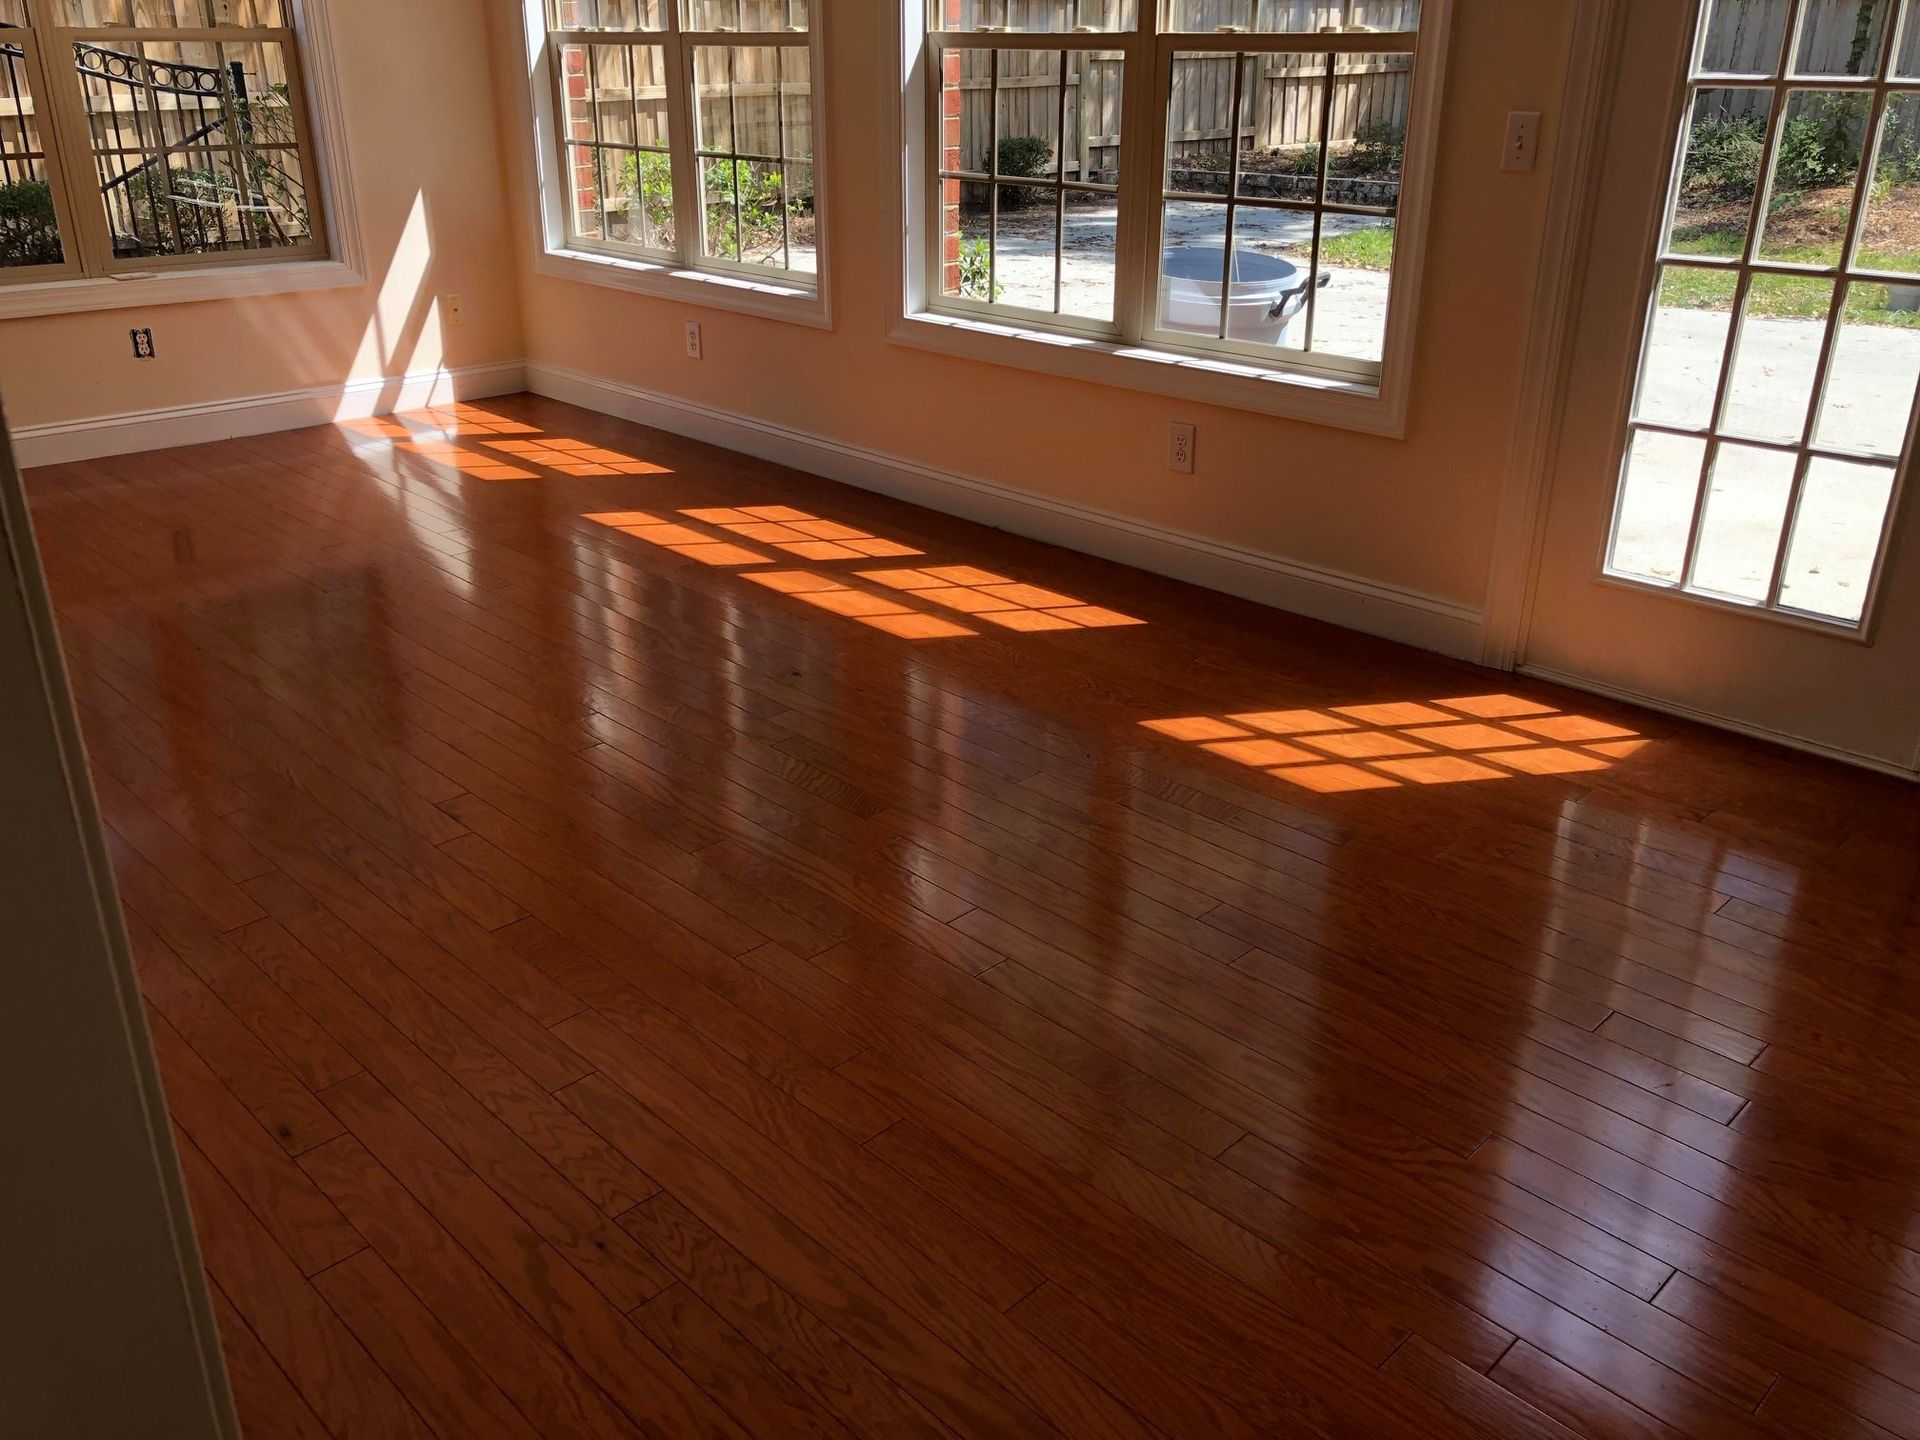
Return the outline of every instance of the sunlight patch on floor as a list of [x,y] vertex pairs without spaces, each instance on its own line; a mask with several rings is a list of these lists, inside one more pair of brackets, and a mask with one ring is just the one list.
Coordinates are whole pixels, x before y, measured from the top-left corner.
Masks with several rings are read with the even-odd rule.
[[1068,631],[1144,625],[1138,618],[999,573],[968,565],[929,565],[916,568],[857,570],[843,580],[815,570],[747,571],[746,567],[779,563],[775,550],[820,563],[925,554],[916,548],[788,505],[683,508],[673,517],[642,511],[590,513],[581,518],[704,564],[743,570],[746,580],[906,639],[933,639],[980,635],[981,631],[928,612],[928,607],[956,612],[963,618],[1017,632]]
[[1485,695],[1429,701],[1177,717],[1141,722],[1148,730],[1317,793],[1463,783],[1601,771],[1637,752],[1649,742],[1630,729],[1510,695]]

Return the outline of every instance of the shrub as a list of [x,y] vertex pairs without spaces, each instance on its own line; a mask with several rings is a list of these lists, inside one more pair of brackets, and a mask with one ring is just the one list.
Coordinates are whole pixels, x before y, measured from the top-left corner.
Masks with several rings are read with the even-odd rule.
[[1889,190],[1913,185],[1920,180],[1920,139],[1911,134],[1896,135],[1890,131],[1883,143],[1875,180],[1875,198],[1884,199]]
[[985,238],[971,238],[961,240],[959,265],[960,275],[960,292],[963,297],[978,300],[998,299],[997,293],[990,294],[991,278],[990,248]]
[[0,267],[57,264],[63,257],[51,187],[46,181],[31,180],[0,186]]
[[1692,198],[1734,200],[1751,199],[1765,147],[1765,121],[1761,116],[1738,118],[1721,114],[1698,119],[1690,133],[1686,169],[1686,189]]
[[1777,172],[1780,180],[1795,189],[1815,189],[1850,183],[1860,162],[1862,116],[1852,95],[1826,95],[1809,98],[1785,123],[1780,142]]
[[998,172],[1002,177],[1021,178],[1035,178],[1048,174],[1053,154],[1052,143],[1040,136],[1006,136],[999,140],[997,148]]
[[624,157],[619,191],[631,200],[638,199],[645,220],[647,232],[670,244],[674,230],[674,213],[671,162],[670,155],[654,152],[640,152]]
[[1385,121],[1375,121],[1360,128],[1350,149],[1345,172],[1349,175],[1397,177],[1404,165],[1405,142],[1405,127]]
[[1321,166],[1322,148],[1319,142],[1315,141],[1302,146],[1292,154],[1288,173],[1317,176]]

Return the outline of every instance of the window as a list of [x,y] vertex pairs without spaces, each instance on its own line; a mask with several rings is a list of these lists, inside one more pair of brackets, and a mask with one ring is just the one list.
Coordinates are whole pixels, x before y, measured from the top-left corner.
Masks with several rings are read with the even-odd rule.
[[325,257],[327,247],[310,166],[312,151],[290,0],[0,0],[0,283],[157,271],[172,268]]
[[820,243],[814,160],[817,121],[814,43],[807,0],[546,0],[546,52],[553,90],[553,132],[559,160],[556,248],[777,280],[803,289],[817,285]]
[[1908,461],[1920,364],[1920,4],[1873,0],[1705,0],[1690,68],[1670,200],[1657,240],[1649,309],[1605,566],[1612,577],[1817,624],[1858,631],[1870,615],[1898,481]]
[[1243,371],[1282,372],[1377,391],[1383,375],[1404,266],[1398,264],[1410,135],[1422,122],[1415,87],[1423,0],[904,0],[925,6],[926,162],[915,170],[928,212],[915,301],[925,313],[978,319],[1152,350],[1218,357]]

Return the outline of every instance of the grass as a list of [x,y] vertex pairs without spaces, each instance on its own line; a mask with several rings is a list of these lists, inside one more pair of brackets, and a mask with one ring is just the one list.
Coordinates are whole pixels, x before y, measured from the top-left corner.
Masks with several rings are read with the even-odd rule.
[[1365,228],[1326,238],[1322,245],[1322,259],[1325,264],[1354,269],[1384,271],[1392,269],[1395,245],[1395,227],[1390,224]]
[[[1824,319],[1828,313],[1831,291],[1827,280],[1816,278],[1757,277],[1749,298],[1749,314],[1777,318]],[[1661,293],[1661,305],[1680,308],[1727,309],[1731,305],[1734,277],[1730,272],[1674,266],[1667,271]],[[1848,322],[1920,329],[1920,312],[1889,309],[1888,285],[1859,283],[1851,288],[1845,309]],[[1745,247],[1741,230],[1701,228],[1675,233],[1672,253],[1712,258],[1739,258]],[[1837,264],[1837,254],[1828,246],[1805,246],[1772,251],[1766,258],[1784,263],[1829,266]],[[1867,254],[1862,260],[1877,269],[1874,256]]]

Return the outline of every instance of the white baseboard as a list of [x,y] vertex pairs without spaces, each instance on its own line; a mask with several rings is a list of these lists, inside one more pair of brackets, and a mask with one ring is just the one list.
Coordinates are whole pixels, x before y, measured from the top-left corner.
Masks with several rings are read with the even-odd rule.
[[1827,745],[1775,729],[1739,721],[1623,687],[1610,685],[1549,667],[1522,663],[1516,672],[1532,678],[1605,697],[1733,733],[1906,780],[1920,779],[1920,770],[1892,760],[1837,746]]
[[1367,633],[1464,659],[1478,660],[1482,642],[1482,614],[1477,609],[1289,560],[949,471],[554,365],[528,362],[525,383],[538,394],[713,444],[1016,533]]
[[21,468],[180,446],[332,423],[431,405],[516,392],[524,388],[525,368],[519,360],[497,364],[430,371],[208,403],[118,414],[21,428],[13,436]]

